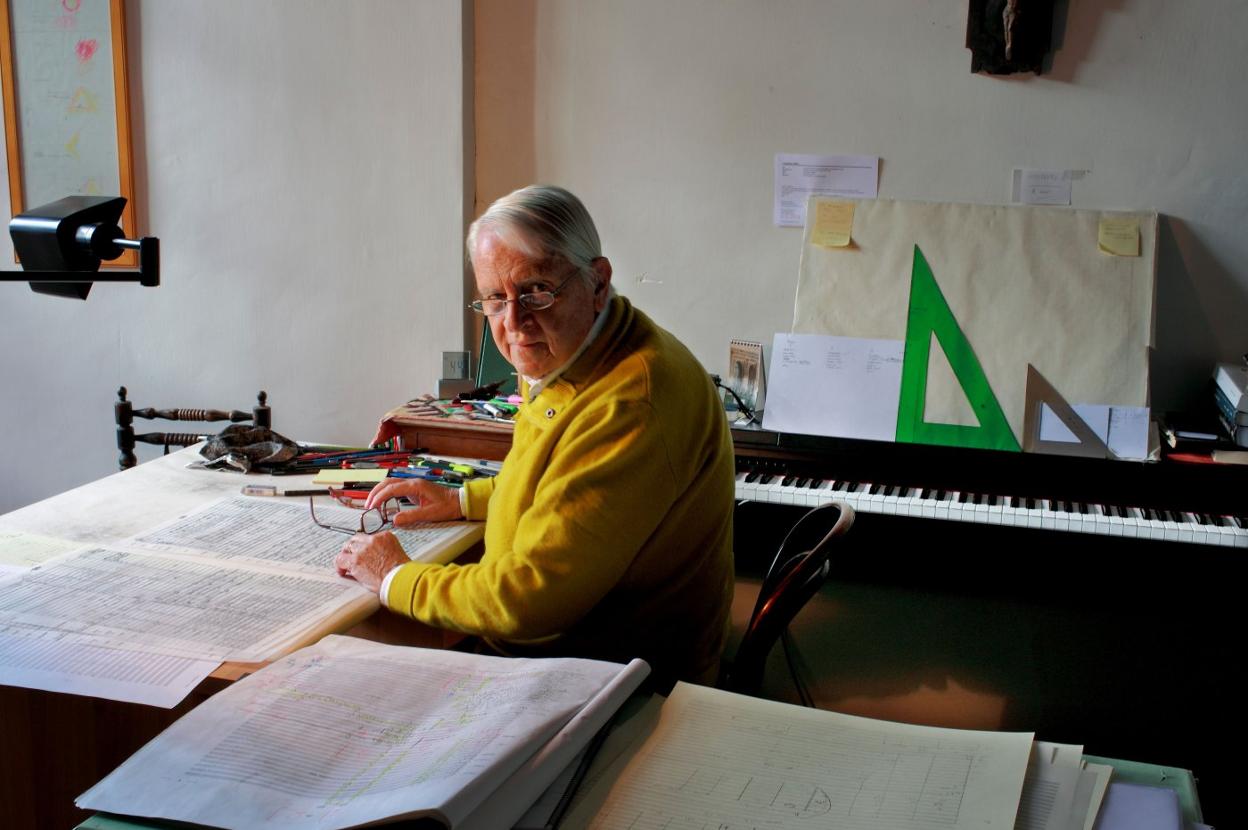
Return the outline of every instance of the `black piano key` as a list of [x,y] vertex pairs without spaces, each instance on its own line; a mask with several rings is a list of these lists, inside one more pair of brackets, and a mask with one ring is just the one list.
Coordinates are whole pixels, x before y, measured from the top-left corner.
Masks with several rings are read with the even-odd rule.
[[790,486],[793,482],[793,477],[789,476],[784,476],[781,481],[781,486]]
[[1235,516],[1233,518],[1236,525],[1241,529],[1248,529],[1248,517],[1240,516]]
[[970,494],[964,491],[960,493],[958,501],[964,504],[969,502],[970,498]]
[[1078,502],[1076,505],[1077,511],[1081,514],[1088,514],[1088,508],[1086,503]]
[[1140,507],[1139,509],[1144,519],[1149,521],[1153,521],[1159,519],[1151,508]]
[[935,498],[939,501],[945,501],[949,500],[950,494],[946,490],[941,489],[936,491]]
[[887,485],[884,490],[884,495],[891,498],[897,496],[898,487],[895,485]]
[[748,483],[753,483],[757,481],[760,476],[760,472],[754,471],[747,474],[745,481]]
[[1037,504],[1036,499],[1031,497],[1027,497],[1026,502],[1026,508],[1029,510],[1033,510],[1037,509]]
[[769,484],[773,480],[774,476],[765,474],[760,477],[759,483],[763,485]]
[[872,484],[867,492],[871,495],[876,495],[880,493],[883,489],[882,485],[876,484]]

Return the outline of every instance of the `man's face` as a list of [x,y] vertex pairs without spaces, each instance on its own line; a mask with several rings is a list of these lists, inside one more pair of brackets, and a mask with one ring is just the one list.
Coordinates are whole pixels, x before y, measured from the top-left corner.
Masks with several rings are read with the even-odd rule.
[[479,297],[513,300],[522,295],[539,291],[552,291],[564,284],[551,307],[537,311],[528,311],[516,302],[507,303],[506,312],[486,318],[501,354],[524,376],[535,379],[543,377],[566,363],[580,346],[593,324],[596,314],[606,305],[610,265],[605,259],[595,260],[593,267],[599,288],[591,289],[582,276],[575,276],[575,267],[563,260],[535,261],[506,246],[493,233],[485,232],[479,237],[471,258]]

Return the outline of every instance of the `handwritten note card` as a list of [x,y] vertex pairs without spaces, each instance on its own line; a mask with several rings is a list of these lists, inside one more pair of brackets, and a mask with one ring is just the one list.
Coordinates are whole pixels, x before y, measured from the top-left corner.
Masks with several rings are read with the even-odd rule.
[[891,441],[895,438],[904,345],[903,341],[781,333],[774,336],[767,407],[764,416],[764,428],[774,431]]

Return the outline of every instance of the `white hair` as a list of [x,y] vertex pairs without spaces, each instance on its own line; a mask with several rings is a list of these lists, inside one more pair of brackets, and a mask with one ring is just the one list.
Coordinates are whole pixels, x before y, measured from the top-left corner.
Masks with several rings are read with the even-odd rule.
[[600,239],[593,221],[584,205],[574,194],[560,187],[547,185],[530,185],[499,198],[469,227],[466,242],[467,252],[472,255],[482,231],[491,233],[508,247],[534,260],[545,260],[558,257],[575,266],[592,286],[596,281],[590,263],[602,256]]

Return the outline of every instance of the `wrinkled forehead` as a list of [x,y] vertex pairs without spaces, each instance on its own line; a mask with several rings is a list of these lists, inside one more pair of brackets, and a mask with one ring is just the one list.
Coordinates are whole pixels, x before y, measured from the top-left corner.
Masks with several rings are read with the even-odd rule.
[[564,258],[557,256],[531,256],[507,246],[496,238],[483,239],[479,242],[472,259],[475,280],[479,290],[488,287],[493,289],[508,285],[522,287],[530,283],[547,280],[566,271],[570,265]]

